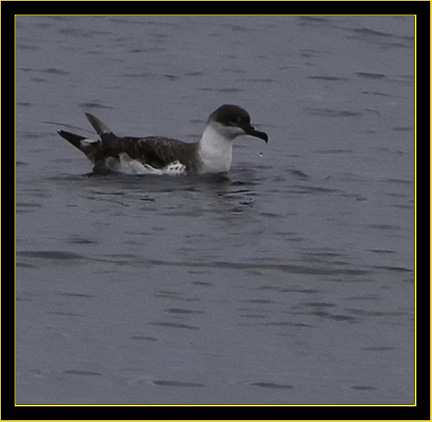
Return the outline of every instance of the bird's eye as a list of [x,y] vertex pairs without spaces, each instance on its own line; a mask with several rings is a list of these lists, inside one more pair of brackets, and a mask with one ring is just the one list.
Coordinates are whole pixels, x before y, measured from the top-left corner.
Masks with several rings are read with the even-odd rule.
[[240,118],[238,117],[233,117],[231,118],[230,119],[230,124],[235,125],[233,124],[238,124],[240,122]]

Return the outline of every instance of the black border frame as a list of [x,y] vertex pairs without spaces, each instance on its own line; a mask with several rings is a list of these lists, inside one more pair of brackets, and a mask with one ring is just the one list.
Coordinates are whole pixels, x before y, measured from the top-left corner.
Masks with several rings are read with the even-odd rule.
[[[192,406],[97,406],[14,406],[14,349],[9,345],[14,344],[14,323],[9,304],[14,301],[14,284],[5,276],[1,285],[2,297],[2,338],[3,342],[1,420],[65,420],[91,419],[100,420],[177,420],[181,419],[200,420],[238,419],[243,420],[286,420],[294,418],[298,420],[336,419],[415,420],[430,420],[430,272],[423,267],[430,257],[430,231],[423,214],[428,209],[430,218],[429,201],[425,199],[425,191],[430,194],[429,178],[418,170],[429,169],[430,141],[430,1],[385,2],[365,1],[343,2],[229,2],[212,1],[207,4],[192,2],[55,2],[2,2],[1,4],[3,47],[4,62],[2,78],[3,82],[14,79],[12,54],[15,50],[7,48],[9,43],[14,42],[14,15],[19,14],[64,14],[66,9],[68,14],[133,14],[158,13],[160,9],[171,10],[171,14],[210,14],[208,10],[221,14],[245,10],[247,4],[247,14],[364,14],[391,15],[400,14],[417,16],[417,149],[416,188],[417,196],[416,213],[417,231],[416,235],[417,249],[416,265],[417,295],[417,399],[415,406],[335,406],[260,406],[256,407]],[[12,125],[5,126],[2,131],[11,130],[5,140],[14,136]],[[2,98],[3,104],[12,103],[6,91]],[[3,143],[3,147],[14,146],[9,141]],[[422,239],[429,234],[429,242]],[[7,250],[2,252],[7,256]]]

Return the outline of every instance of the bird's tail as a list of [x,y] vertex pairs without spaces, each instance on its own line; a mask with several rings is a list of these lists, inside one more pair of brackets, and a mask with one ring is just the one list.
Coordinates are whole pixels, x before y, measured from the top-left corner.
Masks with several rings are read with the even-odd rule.
[[97,157],[102,148],[104,142],[108,142],[111,136],[103,136],[106,135],[113,134],[112,130],[96,117],[89,113],[85,113],[88,120],[97,133],[101,138],[101,140],[92,140],[82,136],[69,132],[61,130],[57,133],[62,137],[85,154],[89,160],[96,164]]
[[77,148],[81,150],[82,146],[80,142],[85,140],[86,138],[82,136],[78,135],[65,131],[62,130],[57,132],[58,134],[69,142]]
[[89,160],[95,163],[97,151],[100,149],[101,143],[102,142],[89,139],[79,135],[73,134],[73,133],[61,130],[57,132],[61,137],[65,139],[85,154]]

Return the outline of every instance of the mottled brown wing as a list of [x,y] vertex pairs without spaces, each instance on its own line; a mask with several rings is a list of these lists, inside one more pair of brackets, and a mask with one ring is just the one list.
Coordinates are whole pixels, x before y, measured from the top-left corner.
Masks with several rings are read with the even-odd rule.
[[102,147],[99,152],[99,162],[102,164],[109,157],[119,158],[120,154],[125,153],[132,159],[137,160],[156,169],[161,169],[172,163],[177,161],[185,165],[187,173],[193,173],[197,171],[197,165],[196,154],[197,144],[191,143],[185,143],[181,141],[164,137],[154,136],[142,138],[132,137],[118,137],[112,133],[101,134],[102,143]]

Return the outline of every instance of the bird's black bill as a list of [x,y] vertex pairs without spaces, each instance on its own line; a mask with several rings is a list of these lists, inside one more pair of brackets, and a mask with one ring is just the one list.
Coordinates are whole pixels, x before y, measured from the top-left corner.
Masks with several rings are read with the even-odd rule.
[[254,129],[254,127],[250,125],[247,125],[242,127],[243,129],[248,135],[262,139],[267,143],[268,143],[268,136],[265,132],[261,132]]
[[249,135],[263,139],[267,144],[268,142],[268,136],[265,132],[261,132],[259,131],[253,130]]

